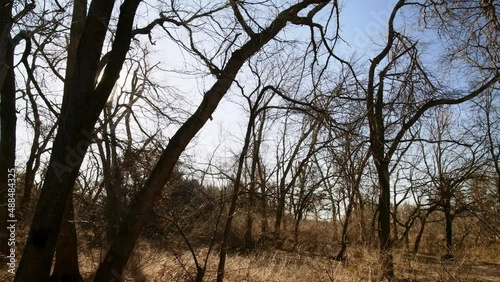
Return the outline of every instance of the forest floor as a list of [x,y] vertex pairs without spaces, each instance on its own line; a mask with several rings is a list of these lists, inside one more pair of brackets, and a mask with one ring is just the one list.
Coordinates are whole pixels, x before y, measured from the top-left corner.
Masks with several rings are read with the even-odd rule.
[[[311,240],[310,245],[316,245],[308,248],[303,244],[294,250],[280,250],[270,246],[259,248],[248,254],[241,254],[235,251],[230,252],[226,261],[225,282],[292,282],[379,281],[380,274],[377,249],[355,245],[349,246],[347,250],[347,260],[339,263],[327,255],[336,253],[337,247]],[[457,248],[454,261],[444,261],[440,259],[441,246],[422,245],[422,252],[415,255],[402,249],[394,249],[394,255],[396,282],[425,282],[429,281],[450,282],[500,282],[500,244],[491,244],[491,246],[471,247],[464,249]],[[196,271],[192,254],[184,248],[183,242],[174,243],[171,241],[172,246],[166,246],[162,243],[151,243],[141,240],[130,259],[123,281],[179,282],[195,281]],[[81,239],[79,246],[79,265],[84,281],[92,281],[92,277],[105,254],[105,246],[97,250],[92,242]],[[218,251],[214,248],[208,258],[204,282],[215,282],[218,259]],[[207,256],[207,248],[194,245],[198,262],[203,266]],[[0,268],[0,281],[12,281],[13,275],[7,272],[7,267],[4,263]],[[17,259],[21,256],[22,245],[18,245]],[[22,238],[26,237],[23,231]]]
[[[311,254],[303,255],[293,252],[278,250],[260,250],[247,255],[232,253],[228,255],[225,277],[225,281],[233,282],[290,282],[379,281],[379,266],[377,260],[377,250],[357,247],[351,247],[348,251],[348,260],[341,263],[327,257]],[[500,281],[500,254],[498,247],[493,249],[477,250],[466,255],[460,254],[452,261],[441,261],[439,256],[428,254],[422,254],[414,255],[397,249],[394,256],[395,264],[396,281],[417,282],[437,281],[441,282],[470,281]],[[165,250],[161,251],[142,242],[136,250],[134,255],[131,259],[123,281],[134,281],[179,282],[194,281],[196,272],[191,253],[187,252],[180,252],[175,255],[172,250]],[[104,253],[95,249],[91,252],[81,249],[80,258],[81,273],[86,281],[90,281],[99,261]],[[209,257],[204,281],[215,281],[218,257],[212,253]],[[0,273],[0,281],[11,281],[13,276],[6,272],[6,267],[2,265]],[[206,256],[206,249],[202,249],[196,256],[202,265]]]
[[[307,282],[322,281],[326,282],[339,281],[379,281],[379,270],[377,250],[355,247],[348,249],[348,260],[342,263],[326,257],[311,254],[301,255],[295,252],[276,250],[256,251],[247,255],[233,253],[228,255],[225,276],[225,281],[234,282],[244,281],[265,282]],[[467,254],[460,254],[452,261],[441,261],[439,256],[428,254],[413,255],[403,251],[397,250],[394,255],[395,265],[396,281],[438,281],[442,282],[447,281],[500,281],[500,253],[490,249]],[[194,281],[196,272],[191,253],[187,252],[175,255],[167,251],[161,252],[142,243],[131,260],[124,281],[171,281],[175,282]],[[210,255],[204,281],[215,281],[218,258],[216,255]],[[88,264],[82,264],[82,273],[87,279],[94,273],[98,257],[84,259]],[[206,255],[206,250],[201,250],[197,255],[202,265]],[[488,255],[480,255],[487,251]]]

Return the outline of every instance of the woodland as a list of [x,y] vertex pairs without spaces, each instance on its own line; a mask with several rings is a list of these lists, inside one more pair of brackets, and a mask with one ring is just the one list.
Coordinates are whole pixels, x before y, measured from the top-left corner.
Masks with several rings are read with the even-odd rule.
[[0,280],[17,282],[56,281],[444,281],[500,281],[500,95],[500,2],[492,0],[400,0],[396,1],[326,0],[283,1],[279,0],[180,1],[172,0],[0,0]]

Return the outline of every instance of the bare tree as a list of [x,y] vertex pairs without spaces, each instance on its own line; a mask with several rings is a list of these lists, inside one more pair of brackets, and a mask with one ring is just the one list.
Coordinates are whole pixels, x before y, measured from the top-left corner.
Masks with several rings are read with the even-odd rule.
[[316,171],[316,167],[310,162],[308,162],[305,168],[300,171],[300,175],[298,176],[297,187],[293,190],[298,190],[291,193],[294,219],[294,227],[293,231],[294,235],[293,239],[294,243],[294,247],[296,250],[300,243],[299,239],[300,231],[300,225],[302,220],[306,218],[308,212],[310,212],[316,208],[315,206],[321,201],[321,195],[318,188],[322,185],[325,179],[321,178],[319,173]]
[[[390,163],[395,153],[409,131],[429,109],[440,105],[461,103],[478,96],[496,83],[500,77],[498,71],[491,71],[485,74],[485,78],[473,84],[469,89],[450,91],[448,87],[440,86],[425,69],[420,57],[418,47],[411,39],[396,31],[394,21],[399,10],[412,3],[402,0],[396,3],[388,22],[388,31],[387,40],[383,50],[372,59],[369,67],[366,91],[366,101],[367,115],[370,127],[370,140],[373,159],[378,175],[380,193],[378,209],[379,215],[379,236],[383,277],[391,279],[394,275],[392,248],[390,216]],[[399,112],[394,119],[387,119],[389,113],[395,114],[394,108],[399,108]],[[401,78],[400,73],[404,74]]]
[[14,212],[9,214],[8,207],[8,190],[15,188],[15,166],[16,130],[16,96],[14,54],[14,50],[17,44],[12,35],[12,26],[34,8],[34,3],[26,3],[26,5],[15,5],[14,0],[4,0],[0,2],[0,101],[0,126],[1,130],[0,149],[0,200],[2,201],[0,205],[0,237],[0,255],[5,258],[10,252],[10,248],[8,245],[9,234],[7,234],[8,219],[14,219]]
[[[362,69],[355,60],[349,61],[340,58],[336,49],[340,41],[339,3],[327,0],[306,0],[289,3],[231,1],[201,2],[197,3],[177,1],[156,3],[138,0],[123,0],[118,10],[114,0],[79,0],[62,4],[54,0],[38,10],[29,2],[3,1],[0,5],[0,89],[1,93],[0,200],[5,196],[9,181],[3,174],[15,165],[16,92],[24,94],[26,118],[34,134],[25,174],[23,206],[29,206],[38,175],[43,181],[37,206],[15,281],[45,281],[49,278],[55,251],[54,281],[80,281],[75,209],[84,206],[73,199],[83,199],[90,208],[104,205],[108,250],[95,275],[94,281],[120,280],[140,235],[155,212],[155,205],[173,184],[165,185],[174,177],[182,155],[231,89],[248,95],[248,86],[254,91],[247,99],[250,114],[241,151],[234,167],[227,217],[219,210],[216,226],[225,219],[216,281],[223,281],[229,239],[234,218],[244,195],[246,222],[244,238],[246,247],[253,247],[256,204],[261,206],[263,238],[268,234],[268,215],[274,211],[274,236],[278,247],[292,230],[297,247],[301,228],[312,210],[320,218],[325,192],[330,197],[334,238],[341,223],[339,260],[344,259],[354,221],[359,216],[360,240],[365,241],[365,222],[372,218],[372,234],[378,233],[383,280],[394,277],[393,242],[409,242],[411,229],[420,221],[415,250],[419,245],[428,219],[439,208],[445,213],[446,235],[450,234],[446,256],[451,257],[453,219],[459,215],[474,216],[490,229],[496,229],[482,218],[495,213],[473,206],[489,195],[487,184],[472,185],[470,179],[489,169],[500,177],[495,137],[494,114],[489,105],[484,106],[486,138],[478,138],[489,151],[491,166],[475,165],[480,153],[469,151],[471,170],[445,170],[433,175],[434,166],[429,163],[425,170],[431,181],[401,177],[408,168],[402,165],[416,140],[438,146],[451,142],[420,140],[416,129],[436,107],[461,103],[498,89],[498,4],[491,1],[397,1],[387,23],[387,34],[381,47]],[[150,94],[145,88],[157,64],[146,63],[148,44],[154,44],[159,30],[162,39],[178,46],[188,68],[181,74],[202,80],[199,106],[190,110],[187,102],[175,110],[186,119],[173,119],[166,110],[178,101],[163,105],[173,94],[153,86]],[[202,265],[198,254],[176,219],[163,213],[156,216],[177,229],[193,257],[199,282],[204,278],[209,253]],[[445,46],[440,54],[427,55],[423,50],[430,44],[417,39],[416,32],[436,32],[433,36]],[[404,20],[422,23],[422,31],[396,25],[397,17],[408,9],[414,14]],[[285,30],[290,26],[308,29],[310,37],[305,40],[289,40]],[[49,96],[45,73],[64,89],[62,96]],[[135,18],[141,4],[148,12],[159,7],[159,18]],[[25,50],[19,62],[24,69],[14,67],[15,46],[25,41]],[[274,136],[276,159],[270,160],[263,157]],[[8,214],[3,207],[0,211],[0,228]],[[14,77],[18,74],[25,79],[25,90]],[[414,186],[400,188],[401,182],[418,183]],[[34,17],[17,24],[33,10]],[[158,68],[169,80],[171,71]],[[6,242],[2,236],[0,242],[3,253]],[[138,40],[141,35],[146,35],[149,42]],[[435,62],[442,64],[440,69],[430,66]],[[20,29],[19,35],[11,36],[12,31]],[[271,80],[261,78],[266,71]],[[50,159],[44,163],[51,145]],[[292,61],[289,67],[280,60]],[[254,62],[266,62],[255,68]],[[248,74],[258,82],[254,86]],[[167,140],[164,132],[173,133]],[[416,204],[408,204],[412,196]]]
[[88,12],[86,16],[85,25],[80,34],[74,26],[73,31],[81,35],[80,42],[76,50],[74,63],[66,68],[71,70],[65,82],[63,102],[58,122],[58,129],[52,150],[49,168],[45,176],[44,182],[26,245],[16,274],[15,281],[30,281],[47,280],[50,272],[52,260],[66,204],[72,189],[84,156],[90,143],[92,129],[117,79],[130,44],[135,13],[140,1],[125,1],[122,5],[117,27],[116,35],[107,65],[102,74],[101,80],[97,83],[98,67],[104,41],[114,4],[114,1],[92,1]]
[[[283,29],[289,21],[301,11],[312,5],[316,6],[310,14],[311,21],[317,11],[328,4],[328,1],[302,1],[283,10],[269,25],[258,32],[254,32],[245,27],[249,39],[243,45],[232,52],[223,68],[218,68],[209,61],[204,60],[217,80],[205,94],[201,104],[191,117],[180,127],[170,140],[147,182],[141,189],[131,204],[129,212],[122,223],[116,240],[112,244],[104,260],[100,265],[93,281],[107,281],[121,275],[145,221],[146,217],[162,188],[168,180],[179,157],[193,137],[203,126],[211,116],[220,101],[229,89],[234,79],[246,60],[257,52]],[[190,31],[187,23],[179,23]],[[198,51],[197,53],[203,59],[207,59]],[[243,26],[247,26],[244,21],[239,21]]]
[[[266,105],[271,100],[264,96],[269,89],[267,86],[261,89],[259,84],[258,87],[247,96],[243,93],[247,101],[250,114],[249,117],[242,150],[238,159],[236,175],[233,182],[233,187],[230,199],[230,204],[228,212],[219,254],[219,260],[217,276],[217,282],[222,282],[224,279],[224,275],[225,263],[230,233],[232,225],[232,222],[236,213],[237,203],[242,187],[243,168],[247,155],[252,137],[252,133],[256,123],[256,119],[261,110],[266,107]],[[255,93],[255,101],[252,101],[252,97]],[[254,171],[255,169],[256,161],[252,166]],[[240,89],[244,92],[242,88]]]
[[444,108],[436,108],[434,112],[436,117],[434,122],[430,124],[430,141],[434,143],[431,148],[432,153],[426,155],[424,161],[430,182],[433,187],[429,196],[429,201],[434,204],[444,213],[445,217],[446,252],[442,259],[453,259],[453,220],[462,213],[469,212],[472,198],[469,196],[471,191],[468,187],[472,179],[477,179],[481,178],[485,152],[481,143],[469,144],[471,140],[466,139],[471,136],[466,133],[459,137],[455,136],[452,132],[460,132],[452,123],[453,116],[450,111]]
[[[256,203],[256,199],[257,189],[258,186],[265,187],[265,185],[262,181],[257,178],[258,171],[257,171],[260,160],[260,149],[262,142],[264,129],[266,122],[266,112],[267,111],[263,110],[260,115],[260,119],[256,119],[255,124],[252,131],[252,138],[253,142],[252,151],[249,180],[247,211],[246,227],[245,232],[245,240],[246,248],[250,249],[254,247],[253,231],[254,215],[255,211],[254,207]],[[261,195],[265,194],[265,189],[266,188],[260,188],[264,190]],[[263,197],[263,201],[266,201]],[[267,205],[265,203],[264,207]]]
[[359,140],[362,127],[358,124],[354,123],[348,126],[350,127],[342,134],[340,143],[338,147],[332,155],[333,160],[336,164],[342,186],[342,193],[344,194],[347,201],[347,205],[342,226],[341,241],[341,247],[335,258],[336,260],[343,261],[345,258],[345,252],[347,248],[348,240],[348,234],[349,226],[355,203],[356,196],[358,195],[367,164],[370,157],[370,152],[367,147],[365,140]]
[[493,89],[482,100],[477,102],[476,105],[479,110],[480,114],[477,120],[477,124],[481,130],[482,135],[476,137],[478,141],[482,141],[485,137],[484,143],[488,150],[490,162],[492,163],[496,176],[496,190],[498,202],[500,203],[500,156],[499,143],[500,143],[497,124],[500,117],[498,111],[498,105],[494,95],[499,89]]
[[[2,202],[0,208],[0,226],[1,230],[0,237],[0,254],[5,258],[9,253],[8,239],[10,235],[7,233],[8,221],[8,208],[7,204],[9,183],[9,173],[14,167],[15,162],[16,122],[15,91],[14,62],[14,47],[12,43],[10,34],[13,21],[12,15],[13,1],[2,1],[0,4],[0,87],[1,96],[0,111],[1,131],[0,150],[0,199]],[[12,171],[10,183],[13,183],[15,175]]]

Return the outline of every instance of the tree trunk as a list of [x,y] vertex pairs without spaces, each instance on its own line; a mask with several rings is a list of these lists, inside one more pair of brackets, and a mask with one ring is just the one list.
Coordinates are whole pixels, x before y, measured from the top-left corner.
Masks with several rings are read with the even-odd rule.
[[[399,233],[398,226],[399,228],[398,219],[398,204],[395,202],[393,206],[392,226],[392,231],[393,235],[392,236],[392,240],[398,249],[400,247],[399,242]],[[396,200],[395,196],[396,197],[397,196],[395,192],[394,195],[394,200]]]
[[417,254],[419,249],[421,240],[422,238],[426,223],[427,219],[427,217],[423,217],[422,219],[421,217],[421,225],[418,233],[414,243],[413,252],[415,254]]
[[500,172],[497,172],[497,182],[496,180],[497,188],[497,198],[500,205]]
[[337,210],[335,200],[334,201],[332,197],[331,201],[332,205],[331,213],[332,211],[332,232],[335,236],[336,238],[337,234]]
[[[319,131],[319,122],[317,119],[309,128],[302,133],[291,155],[281,176],[278,187],[278,198],[274,231],[274,239],[277,240],[281,237],[281,228],[285,212],[286,198],[286,194],[290,191],[292,191],[290,207],[291,209],[293,205],[293,187],[298,177],[304,168],[307,161],[312,155],[313,148],[316,144],[317,135]],[[288,176],[291,171],[303,143],[306,139],[314,130],[313,140],[310,144],[308,154],[300,162],[295,172],[291,175],[291,179],[288,179]],[[283,135],[283,143],[284,141],[285,135]],[[289,180],[288,184],[285,183]]]
[[[337,236],[337,210],[335,198],[332,191],[333,187],[327,179],[328,190],[327,188],[328,197],[330,201],[331,205],[332,227],[332,235],[333,233],[332,239],[335,240],[336,240]],[[323,179],[326,176],[322,174]]]
[[255,145],[254,145],[250,175],[250,183],[248,191],[248,202],[246,206],[247,207],[246,214],[246,225],[244,237],[245,245],[245,249],[252,249],[254,244],[252,235],[253,223],[254,220],[253,215],[253,208],[255,204],[255,185],[256,180],[255,176],[256,162],[257,162],[255,154]]
[[371,220],[370,228],[369,239],[370,245],[376,245],[375,243],[377,239],[378,238],[376,234],[377,230],[379,210],[377,205],[373,211],[373,214]]
[[26,166],[26,170],[24,182],[23,194],[21,202],[21,207],[23,211],[23,218],[26,218],[30,209],[31,201],[31,197],[34,184],[35,176],[35,171],[33,167],[33,165],[35,161],[34,150],[32,150],[28,161]]
[[280,192],[279,194],[276,212],[275,218],[274,231],[274,239],[277,240],[280,238],[281,234],[281,229],[283,213],[285,208],[285,200],[286,202],[285,195],[285,191],[283,191],[280,187]]
[[300,223],[303,217],[303,211],[301,210],[299,210],[297,216],[296,221],[295,219],[294,230],[294,243],[296,247],[299,243],[299,238],[300,232],[299,234]]
[[120,173],[116,171],[120,169],[120,165],[117,160],[116,143],[116,139],[112,117],[109,113],[107,107],[104,111],[105,123],[106,125],[102,127],[103,129],[102,136],[103,142],[98,144],[98,149],[102,164],[103,178],[103,182],[106,193],[105,203],[106,233],[106,240],[110,245],[118,233],[118,229],[120,221],[120,216],[122,208],[121,202],[119,201],[118,190],[121,189]]
[[119,159],[117,149],[119,145],[118,144],[116,134],[116,125],[113,121],[109,123],[110,129],[110,138],[111,164],[112,185],[110,191],[112,195],[114,207],[109,207],[108,210],[111,213],[109,214],[113,227],[112,232],[109,234],[108,241],[109,242],[114,239],[118,232],[119,225],[121,218],[120,218],[125,205],[125,198],[123,194],[123,178],[121,170],[123,169],[123,166]]
[[421,225],[419,231],[415,240],[414,246],[413,250],[414,254],[418,253],[419,248],[421,240],[423,235],[427,220],[427,219],[433,211],[434,212],[437,207],[435,204],[434,206],[430,207],[425,214],[421,219]]
[[339,261],[343,261],[345,258],[345,252],[347,248],[348,238],[347,236],[348,234],[349,223],[351,216],[353,208],[354,200],[354,192],[350,191],[349,201],[345,216],[345,217],[342,229],[341,240],[341,248],[338,253],[335,257],[335,260]]
[[[21,202],[22,213],[24,219],[30,218],[31,212],[32,193],[34,186],[36,172],[37,172],[40,166],[40,152],[45,149],[54,130],[55,130],[55,125],[50,129],[45,139],[40,145],[41,128],[42,124],[40,117],[37,103],[30,89],[31,79],[29,78],[27,85],[26,93],[30,101],[30,105],[32,109],[34,122],[33,129],[33,136],[32,143],[28,160],[26,164],[26,170],[23,190],[23,194]],[[26,69],[29,69],[29,66],[25,60]]]
[[247,249],[252,249],[254,245],[253,237],[252,233],[253,229],[253,220],[254,222],[253,213],[253,208],[255,205],[255,174],[254,176],[250,178],[251,183],[249,189],[248,194],[249,192],[248,199],[247,212],[246,223],[246,227],[244,236],[245,244]]
[[13,0],[5,0],[0,3],[0,90],[2,90],[5,82],[8,75],[8,71],[14,66],[8,63],[9,58],[8,58],[10,39],[11,38],[10,34],[13,22],[12,17]]
[[253,228],[253,222],[254,220],[253,215],[255,203],[255,195],[257,182],[257,164],[259,163],[260,151],[260,145],[265,122],[265,111],[262,112],[262,118],[256,135],[254,130],[252,130],[254,143],[252,155],[252,161],[250,175],[250,179],[249,194],[247,216],[247,220],[245,236],[245,241],[246,247],[250,249],[254,247],[254,242],[252,234]]
[[255,113],[251,112],[248,124],[244,141],[244,145],[241,153],[239,158],[237,172],[236,176],[229,209],[226,223],[220,248],[219,261],[216,282],[222,282],[224,279],[225,262],[227,253],[227,249],[232,225],[232,221],[236,213],[236,208],[241,186],[241,180],[243,172],[243,168],[247,154],[252,132],[255,119]]
[[[391,193],[389,167],[390,157],[386,156],[385,149],[385,130],[383,112],[383,92],[380,87],[377,92],[377,99],[373,105],[373,100],[369,100],[368,106],[369,108],[370,138],[371,149],[373,158],[377,172],[379,188],[378,213],[378,234],[380,255],[380,259],[382,270],[382,279],[392,280],[394,276],[394,270],[392,250],[391,229],[391,218],[390,191]],[[375,107],[372,110],[371,106]]]
[[379,226],[379,232],[378,230],[381,257],[382,271],[382,277],[390,279],[394,278],[394,270],[392,250],[391,230],[390,213],[390,193],[389,170],[387,162],[383,162],[376,164],[379,178],[379,187],[380,191],[378,208],[379,210],[379,216],[378,220]]
[[[0,101],[0,124],[1,130],[0,137],[0,256],[7,256],[10,252],[10,248],[8,244],[9,233],[7,228],[10,220],[15,219],[9,216],[8,205],[8,197],[9,187],[15,189],[15,174],[10,173],[14,169],[15,161],[16,131],[16,124],[15,87],[14,58],[14,47],[10,39],[11,14],[12,5],[12,1],[7,1],[6,5],[3,1],[0,7],[0,30],[1,34],[0,55],[0,92],[1,97]],[[1,76],[3,71],[4,72],[3,79]]]
[[453,232],[452,228],[453,220],[453,215],[451,212],[451,201],[449,198],[444,201],[446,202],[444,206],[445,220],[445,231],[446,243],[445,245],[446,251],[444,256],[443,259],[448,260],[453,259],[453,254],[452,250],[453,246]]
[[96,87],[96,79],[98,75],[98,67],[103,45],[114,4],[113,0],[94,1],[90,5],[89,12],[78,48],[72,80],[65,80],[63,102],[59,119],[59,125],[41,192],[24,251],[14,281],[47,281],[49,277],[52,261],[67,199],[70,195],[84,157],[92,138],[91,134],[98,117],[104,106],[117,80],[130,45],[133,23],[140,0],[125,0],[120,9],[120,14],[109,60],[100,80]]
[[49,281],[52,282],[78,282],[83,281],[79,271],[78,262],[78,250],[76,228],[75,226],[74,215],[73,196],[71,194],[69,198],[68,198],[61,225],[61,229],[57,243],[56,250],[56,257],[54,269]]
[[366,242],[366,228],[365,223],[366,225],[365,218],[365,212],[364,201],[361,194],[360,189],[360,185],[357,185],[356,191],[356,196],[358,200],[359,206],[358,204],[359,217],[359,221],[360,231],[359,229],[360,235],[360,240],[364,245]]
[[259,159],[258,165],[259,177],[260,183],[259,183],[261,190],[261,203],[262,207],[261,222],[261,236],[266,237],[268,236],[269,223],[268,220],[268,207],[266,185],[265,186],[266,180],[264,174],[263,168],[261,165],[261,163]]

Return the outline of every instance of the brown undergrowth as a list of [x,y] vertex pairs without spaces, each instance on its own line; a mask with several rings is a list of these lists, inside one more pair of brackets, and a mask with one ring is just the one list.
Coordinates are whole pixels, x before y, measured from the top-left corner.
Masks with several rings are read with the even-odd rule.
[[[293,232],[288,228],[279,243],[270,239],[262,241],[251,251],[243,252],[241,248],[232,247],[228,255],[226,266],[225,281],[286,282],[322,281],[326,282],[339,281],[380,281],[378,254],[375,239],[371,244],[363,244],[358,240],[349,241],[346,260],[339,262],[333,259],[339,249],[338,238],[332,235],[332,226],[325,221],[305,221],[301,229],[298,245],[293,242]],[[441,282],[468,281],[500,281],[500,245],[494,242],[475,245],[473,240],[465,241],[465,245],[455,250],[455,260],[441,261],[442,250],[438,247],[443,239],[432,233],[437,229],[429,228],[430,233],[423,242],[419,253],[415,255],[403,247],[394,249],[396,281],[437,281]],[[184,282],[194,281],[196,270],[192,254],[188,251],[184,242],[175,233],[167,237],[150,239],[142,239],[136,247],[127,267],[123,281],[162,281]],[[106,249],[104,241],[98,230],[79,228],[78,232],[79,242],[79,259],[80,271],[86,281],[90,281],[105,253]],[[207,229],[194,230],[189,234],[198,260],[202,265],[207,255],[208,248],[206,244]],[[204,281],[215,281],[218,258],[217,243],[208,257]],[[242,243],[244,221],[239,218],[235,222],[232,245],[236,246]],[[23,242],[26,238],[27,228],[20,228],[18,235],[17,255],[20,259]],[[0,281],[11,281],[13,276],[7,272],[6,265],[0,267]],[[352,233],[350,238],[358,238],[358,234]],[[254,234],[258,234],[259,229],[256,225]]]
[[[354,246],[348,249],[348,259],[344,262],[339,262],[325,256],[299,253],[274,249],[256,250],[248,254],[232,253],[227,257],[225,281],[284,282],[323,281],[327,282],[338,281],[379,281],[379,268],[377,250],[371,248]],[[454,261],[441,261],[439,256],[427,254],[414,255],[401,250],[395,250],[396,281],[437,281],[441,282],[464,281],[500,281],[500,264],[498,256],[493,253],[499,250],[487,249],[457,255]],[[142,241],[137,248],[129,263],[124,281],[170,281],[177,282],[194,281],[196,270],[191,254],[187,251],[175,252],[154,246]],[[99,249],[92,252],[83,252],[80,257],[82,272],[87,281],[91,281],[91,275],[95,272],[99,258]],[[206,273],[204,281],[215,281],[218,258],[215,253],[209,256]],[[197,255],[200,259],[205,257],[207,249],[197,250]],[[496,257],[494,261],[489,261],[477,256],[481,253],[485,254],[486,258]]]

